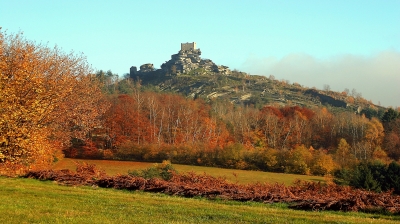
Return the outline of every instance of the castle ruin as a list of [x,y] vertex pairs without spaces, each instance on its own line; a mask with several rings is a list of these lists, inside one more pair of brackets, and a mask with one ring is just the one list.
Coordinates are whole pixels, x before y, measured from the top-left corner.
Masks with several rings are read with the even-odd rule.
[[203,74],[207,73],[220,74],[227,75],[231,73],[231,72],[227,66],[219,66],[215,64],[215,63],[208,59],[203,59],[200,57],[201,53],[200,49],[198,49],[195,42],[189,43],[181,43],[181,47],[180,51],[176,54],[171,55],[171,60],[167,61],[161,65],[161,69],[156,70],[153,64],[148,63],[140,66],[140,70],[135,66],[130,67],[130,73],[131,77],[137,76],[141,76],[147,74],[160,74],[175,75],[186,74],[192,71],[199,69],[195,74]]
[[196,48],[196,42],[191,42],[193,43],[181,43],[181,51],[188,51],[195,50]]

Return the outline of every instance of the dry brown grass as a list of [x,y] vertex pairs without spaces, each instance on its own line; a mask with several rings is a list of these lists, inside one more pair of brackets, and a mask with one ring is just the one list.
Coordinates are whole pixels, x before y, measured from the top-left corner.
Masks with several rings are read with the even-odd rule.
[[[226,169],[211,167],[194,166],[186,165],[173,164],[173,166],[179,173],[192,172],[199,174],[206,173],[213,176],[220,176],[225,177],[230,182],[243,184],[260,182],[261,183],[283,183],[286,185],[292,185],[295,180],[310,181],[315,181],[325,183],[325,177],[290,174],[255,171],[242,170]],[[65,169],[76,170],[76,162],[85,162],[89,164],[96,164],[97,167],[104,170],[108,175],[127,174],[129,170],[135,170],[148,168],[153,166],[154,163],[137,162],[127,161],[96,160],[71,159],[66,158],[54,165],[53,169]]]

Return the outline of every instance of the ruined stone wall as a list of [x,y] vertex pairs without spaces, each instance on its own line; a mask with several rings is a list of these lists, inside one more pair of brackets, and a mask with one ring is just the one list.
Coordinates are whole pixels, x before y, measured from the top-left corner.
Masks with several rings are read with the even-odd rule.
[[130,75],[132,76],[136,74],[137,74],[138,70],[137,72],[137,67],[136,66],[132,66],[130,69]]
[[181,43],[181,49],[182,51],[195,50],[196,48],[196,42],[191,42],[193,43]]

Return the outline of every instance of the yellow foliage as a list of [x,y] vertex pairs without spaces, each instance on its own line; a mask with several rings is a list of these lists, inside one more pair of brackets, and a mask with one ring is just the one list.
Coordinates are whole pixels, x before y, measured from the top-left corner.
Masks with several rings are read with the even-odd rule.
[[367,128],[365,136],[365,138],[372,148],[374,148],[378,146],[382,143],[384,136],[384,129],[382,123],[376,118],[372,118],[370,122],[367,123]]
[[311,168],[311,173],[315,175],[326,175],[330,173],[336,168],[336,165],[332,157],[321,150],[319,150],[319,151],[315,153],[314,158],[313,164]]
[[287,152],[285,164],[285,172],[292,173],[304,174],[309,175],[310,173],[310,168],[312,160],[312,154],[310,150],[308,149],[303,145],[299,146],[295,147],[297,148],[291,150]]
[[342,138],[339,143],[338,148],[333,156],[335,161],[339,167],[340,168],[347,168],[347,169],[351,168],[357,163],[357,159],[355,157],[350,151],[350,146],[345,139]]
[[380,148],[382,147],[377,147],[373,152],[373,160],[378,160],[382,162],[383,163],[389,164],[390,163],[390,159],[385,151]]
[[278,163],[277,154],[278,154],[278,150],[269,148],[265,150],[264,155],[264,160],[267,168],[269,169],[273,169]]

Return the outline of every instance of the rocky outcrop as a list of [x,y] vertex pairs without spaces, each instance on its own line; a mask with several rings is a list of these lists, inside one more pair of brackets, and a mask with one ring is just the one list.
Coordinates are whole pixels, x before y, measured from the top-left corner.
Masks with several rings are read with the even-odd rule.
[[133,66],[130,69],[130,74],[131,78],[138,78],[143,79],[144,77],[157,75],[155,76],[173,76],[183,74],[202,75],[207,74],[212,75],[216,74],[221,75],[229,75],[232,73],[227,66],[219,66],[209,59],[202,59],[200,49],[196,49],[195,43],[187,43],[185,44],[181,44],[181,50],[176,54],[171,55],[171,59],[167,61],[161,65],[161,69],[155,69],[153,64],[149,64],[151,63],[141,65],[138,72],[137,67]]
[[154,65],[149,63],[148,64],[144,64],[140,66],[140,68],[139,72],[143,72],[142,73],[146,72],[150,72],[155,71]]
[[176,54],[172,55],[170,60],[161,65],[161,69],[167,74],[176,75],[183,74],[187,74],[197,69],[199,72],[216,73],[226,75],[231,72],[227,66],[219,66],[215,64],[215,63],[208,59],[203,59],[200,57],[201,53],[200,49],[191,49],[189,50],[181,50]]
[[324,103],[329,104],[332,106],[337,107],[341,107],[345,108],[347,107],[347,103],[345,101],[336,99],[330,96],[323,94],[319,93],[317,90],[311,89],[309,89],[305,91],[304,94],[313,96],[314,97],[318,98],[320,102],[324,104]]

